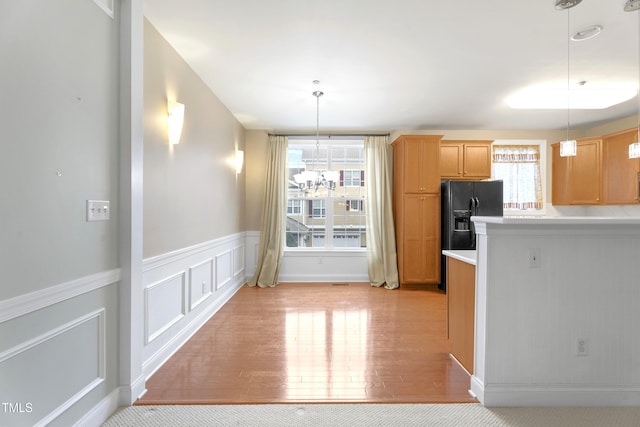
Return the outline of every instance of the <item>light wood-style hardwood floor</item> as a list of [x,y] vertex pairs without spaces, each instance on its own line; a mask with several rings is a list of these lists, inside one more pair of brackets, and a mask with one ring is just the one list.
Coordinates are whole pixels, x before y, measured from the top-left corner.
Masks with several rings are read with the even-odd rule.
[[266,289],[243,287],[169,360],[146,383],[148,391],[136,404],[210,404],[315,402],[320,403],[355,402],[378,403],[425,403],[478,402],[469,395],[470,377],[449,355],[449,344],[446,337],[446,295],[436,289],[401,288],[393,291],[372,287],[367,283],[332,284],[328,283],[281,284],[274,288]]

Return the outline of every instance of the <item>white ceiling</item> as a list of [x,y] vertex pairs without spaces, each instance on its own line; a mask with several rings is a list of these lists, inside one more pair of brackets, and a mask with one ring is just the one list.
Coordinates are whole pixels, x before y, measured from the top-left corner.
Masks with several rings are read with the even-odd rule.
[[[318,79],[325,94],[320,100],[320,130],[377,131],[431,129],[564,129],[567,125],[567,110],[512,110],[504,104],[507,96],[527,86],[546,82],[567,83],[568,12],[556,10],[552,0],[145,0],[145,15],[246,128],[274,131],[315,131],[316,103],[312,81]],[[570,81],[585,81],[589,84],[628,83],[638,87],[638,21],[640,12],[623,12],[624,0],[584,0],[569,11],[571,33],[599,23],[605,29],[596,39],[570,43]],[[572,128],[585,128],[638,113],[638,102],[635,98],[605,110],[572,110],[569,117]]]

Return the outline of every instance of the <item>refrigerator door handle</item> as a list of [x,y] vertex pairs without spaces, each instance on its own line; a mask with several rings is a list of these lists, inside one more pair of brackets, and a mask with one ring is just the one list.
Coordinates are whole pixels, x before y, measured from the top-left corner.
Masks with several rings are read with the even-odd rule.
[[474,214],[476,215],[478,214],[478,210],[480,205],[480,202],[478,197],[474,197],[475,201],[475,210]]

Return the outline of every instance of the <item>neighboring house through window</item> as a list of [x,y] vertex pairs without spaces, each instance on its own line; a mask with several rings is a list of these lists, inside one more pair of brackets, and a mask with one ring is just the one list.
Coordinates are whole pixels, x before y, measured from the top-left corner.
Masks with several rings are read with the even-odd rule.
[[[309,248],[329,250],[335,248],[366,248],[365,193],[364,158],[364,142],[362,138],[341,139],[335,138],[321,139],[317,145],[315,140],[296,139],[290,136],[288,150],[288,188],[286,242],[288,250]],[[327,171],[331,171],[336,177],[335,187],[331,187],[328,182],[315,184],[308,178],[315,176],[328,176]],[[301,175],[306,173],[304,180],[300,180]]]

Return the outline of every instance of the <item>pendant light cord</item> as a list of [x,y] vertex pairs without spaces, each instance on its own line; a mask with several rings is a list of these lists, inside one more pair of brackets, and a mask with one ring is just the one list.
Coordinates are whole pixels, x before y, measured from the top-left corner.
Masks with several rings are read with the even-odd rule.
[[319,80],[314,80],[313,83],[316,87],[316,90],[312,93],[316,98],[316,169],[318,169],[319,159],[319,99],[323,94],[323,92],[319,90]]
[[636,96],[637,100],[638,108],[638,138],[637,142],[640,143],[640,11],[637,11],[638,17],[638,41],[639,45],[638,50],[638,80],[639,86],[638,91]]
[[566,137],[566,141],[569,141],[570,113],[570,45],[571,41],[570,34],[570,7],[567,10],[567,122]]

